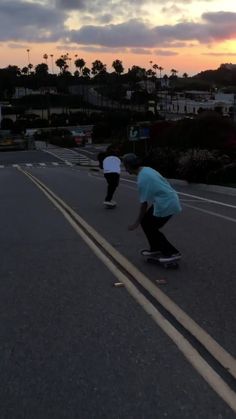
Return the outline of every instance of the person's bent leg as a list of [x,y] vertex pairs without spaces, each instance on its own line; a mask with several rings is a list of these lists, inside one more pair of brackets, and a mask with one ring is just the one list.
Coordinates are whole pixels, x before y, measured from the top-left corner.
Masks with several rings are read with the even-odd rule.
[[118,173],[109,173],[106,175],[109,175],[108,178],[109,179],[108,184],[107,199],[105,200],[110,201],[111,201],[115,192],[115,191],[119,184],[119,179],[120,177]]
[[172,216],[164,217],[155,217],[153,214],[153,207],[150,207],[142,220],[141,225],[149,243],[151,252],[161,252],[163,255],[168,256],[179,253],[179,252],[167,239],[163,233],[158,230],[163,227],[168,221]]
[[112,194],[113,189],[112,182],[112,173],[105,173],[104,176],[107,182],[107,193],[105,198],[105,202],[110,202],[112,198],[113,192]]

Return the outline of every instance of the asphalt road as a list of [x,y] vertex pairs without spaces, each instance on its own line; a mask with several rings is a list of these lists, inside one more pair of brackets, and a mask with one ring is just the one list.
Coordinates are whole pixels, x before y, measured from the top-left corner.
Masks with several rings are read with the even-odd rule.
[[[158,287],[231,355],[235,356],[236,341],[235,320],[236,287],[235,283],[236,261],[236,243],[235,224],[236,196],[232,196],[197,190],[193,187],[177,186],[184,210],[166,226],[165,232],[183,253],[180,270],[168,270],[144,263],[138,252],[147,245],[141,230],[128,233],[127,226],[135,219],[138,207],[135,180],[123,175],[116,198],[118,205],[115,211],[105,210],[102,205],[105,191],[104,179],[100,173],[76,166],[52,165],[56,157],[38,150],[26,152],[1,153],[0,160],[3,167],[0,172],[1,259],[0,272],[1,325],[0,329],[1,365],[0,417],[4,419],[68,419],[120,419],[199,418],[206,419],[235,418],[235,413],[186,357],[180,348],[129,294],[125,287],[114,287],[117,278],[89,247],[68,221],[27,175],[11,164],[18,164],[46,185],[109,242],[119,253],[123,255],[156,285],[156,279],[165,279],[167,283]],[[209,354],[205,354],[196,339],[189,337],[190,344],[197,350],[196,360],[201,353],[207,362],[235,392],[235,381]],[[156,304],[143,288],[137,288],[157,308]],[[31,167],[25,165],[33,160],[36,164]],[[173,322],[175,328],[182,332],[179,326]]]

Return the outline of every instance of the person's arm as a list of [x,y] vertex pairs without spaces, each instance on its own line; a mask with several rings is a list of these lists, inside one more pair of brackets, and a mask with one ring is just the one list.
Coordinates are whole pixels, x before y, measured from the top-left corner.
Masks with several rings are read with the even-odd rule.
[[144,203],[141,203],[138,217],[136,221],[135,220],[134,224],[131,225],[127,228],[131,231],[135,230],[140,224],[147,210],[148,204],[147,202],[142,202]]

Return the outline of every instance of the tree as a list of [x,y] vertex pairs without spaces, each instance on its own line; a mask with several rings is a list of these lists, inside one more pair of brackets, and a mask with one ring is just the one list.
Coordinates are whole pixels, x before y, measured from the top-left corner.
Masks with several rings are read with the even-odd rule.
[[21,73],[24,75],[27,75],[29,71],[28,67],[26,66],[21,69]]
[[91,71],[93,75],[97,75],[102,72],[106,71],[106,64],[103,64],[100,60],[96,60],[92,63],[92,67]]
[[59,67],[60,71],[60,75],[61,74],[65,73],[68,68],[67,62],[67,58],[64,56],[60,57],[62,58],[57,59],[55,63],[57,67]]
[[48,75],[48,65],[44,63],[40,63],[42,64],[38,64],[35,68],[35,75],[39,76],[44,77]]
[[152,66],[155,71],[155,74],[157,74],[157,69],[158,71],[159,67],[157,64],[155,64]]
[[82,70],[82,75],[85,77],[89,78],[90,74],[90,69],[88,67],[84,67]]
[[164,69],[164,68],[160,66],[158,67],[160,74],[160,79],[161,77],[161,73]]
[[45,60],[45,61],[47,65],[48,55],[47,54],[44,54],[43,57]]
[[185,72],[184,74],[183,72],[183,77],[184,79],[188,78],[188,74]]
[[135,65],[133,65],[131,69],[129,71],[130,75],[132,75],[132,78],[139,80],[140,80],[146,77],[146,71],[145,69]]
[[74,63],[77,69],[78,67],[79,71],[79,75],[83,74],[82,73],[82,71],[86,63],[84,60],[85,59],[79,58],[77,59],[76,59]]
[[174,69],[171,69],[171,77],[174,78],[172,77],[176,78],[177,76],[178,71]]
[[149,77],[151,77],[155,76],[155,72],[151,69],[149,69],[146,71],[146,75]]
[[121,61],[117,59],[118,60],[113,61],[112,66],[114,69],[116,73],[117,74],[119,75],[124,72],[124,68],[122,62],[123,61]]
[[33,65],[34,64],[29,63],[28,66],[29,71],[28,72],[30,75],[32,73]]
[[21,72],[20,68],[17,66],[15,65],[11,66],[13,65],[9,65],[6,69],[6,70],[11,76],[12,77],[16,77],[20,76]]

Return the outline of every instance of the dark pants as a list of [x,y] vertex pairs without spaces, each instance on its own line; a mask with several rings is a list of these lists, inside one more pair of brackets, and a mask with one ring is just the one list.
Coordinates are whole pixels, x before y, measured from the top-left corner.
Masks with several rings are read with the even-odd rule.
[[106,180],[108,185],[107,188],[107,194],[105,200],[106,201],[111,201],[115,191],[119,184],[120,175],[117,173],[105,173],[104,176]]
[[150,245],[150,250],[155,251],[159,251],[163,253],[163,255],[168,256],[178,253],[178,251],[166,238],[163,233],[158,230],[163,227],[167,223],[171,216],[165,217],[157,217],[153,215],[153,206],[151,206],[146,213],[141,221],[141,225]]

